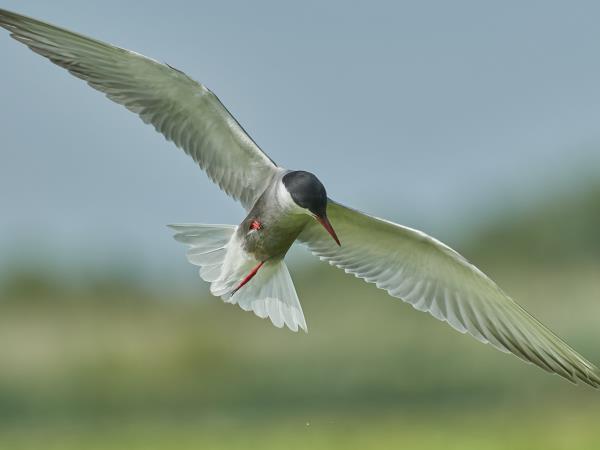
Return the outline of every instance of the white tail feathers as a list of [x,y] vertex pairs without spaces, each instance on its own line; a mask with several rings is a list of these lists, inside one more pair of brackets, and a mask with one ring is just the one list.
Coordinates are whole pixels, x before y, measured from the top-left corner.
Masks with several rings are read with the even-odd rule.
[[236,303],[243,309],[247,311],[251,310],[262,319],[268,317],[276,327],[281,327],[285,324],[290,330],[297,331],[299,327],[307,332],[307,327],[299,300],[289,272],[283,260],[268,261],[261,267],[252,280],[238,290],[231,296],[224,300],[229,303]]
[[237,304],[246,311],[254,311],[256,315],[262,318],[268,317],[277,328],[285,325],[294,332],[301,328],[308,331],[300,303],[289,272],[283,260],[267,260],[250,280],[242,287],[236,290],[240,284],[260,262],[245,252],[235,234],[236,226],[226,225],[182,224],[168,226],[176,231],[175,239],[190,246],[187,255],[190,263],[199,266],[200,277],[211,284],[210,289],[212,294],[221,297],[227,303]]
[[177,232],[173,237],[178,241],[191,246],[187,253],[188,261],[192,264],[200,267],[199,273],[201,278],[209,283],[218,280],[221,274],[221,269],[227,253],[227,246],[236,230],[236,226],[227,225],[178,224],[168,226]]

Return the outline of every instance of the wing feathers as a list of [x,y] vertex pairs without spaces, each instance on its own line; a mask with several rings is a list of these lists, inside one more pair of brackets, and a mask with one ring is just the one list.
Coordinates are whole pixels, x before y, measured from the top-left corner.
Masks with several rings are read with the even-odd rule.
[[144,122],[151,125],[168,140],[173,142],[191,156],[218,186],[249,209],[265,189],[278,169],[274,163],[257,146],[212,92],[180,71],[134,52],[113,46],[54,26],[43,22],[0,9],[0,26],[10,31],[13,38],[85,81],[93,88],[102,92],[111,100],[124,106],[141,117]]
[[490,344],[504,352],[509,352],[550,372],[556,373],[573,382],[581,381],[600,388],[600,373],[596,367],[582,357],[518,305],[484,274],[449,247],[421,232],[364,214],[330,201],[328,208],[328,215],[343,245],[339,248],[318,225],[309,225],[299,238],[321,259],[385,290],[392,296],[402,299],[418,310],[427,312],[463,333],[467,332],[481,342]]

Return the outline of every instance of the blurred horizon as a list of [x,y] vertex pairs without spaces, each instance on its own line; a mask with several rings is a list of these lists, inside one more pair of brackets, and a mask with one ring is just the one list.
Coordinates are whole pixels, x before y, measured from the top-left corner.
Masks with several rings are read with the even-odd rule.
[[[0,198],[0,448],[65,450],[320,449],[600,450],[600,391],[575,385],[476,341],[378,289],[317,260],[299,245],[290,251],[289,266],[307,321],[309,333],[292,333],[212,296],[166,225],[179,222],[239,223],[246,214],[185,155],[130,113],[0,32],[2,67]],[[488,4],[472,1],[325,3],[147,1],[142,5],[106,0],[84,4],[71,0],[53,2],[5,0],[1,6],[168,62],[213,90],[253,138],[281,166],[312,171],[323,181],[330,197],[355,208],[426,232],[463,254],[528,311],[594,364],[600,364],[600,63],[598,55],[600,3],[555,1]]]
[[[446,238],[422,228],[426,232],[442,240],[477,265],[483,260],[506,258],[505,263],[555,265],[571,263],[578,258],[586,261],[600,256],[600,236],[594,235],[594,230],[600,228],[600,175],[595,180],[591,175],[592,169],[585,167],[578,182],[571,185],[557,183],[544,193],[528,193],[529,198],[521,198],[504,205],[485,206],[469,215],[465,231],[458,228],[459,220],[447,219],[450,224],[444,231]],[[152,255],[157,260],[149,262],[143,258],[150,254],[132,246],[106,248],[89,257],[74,254],[61,246],[62,242],[53,242],[50,236],[39,236],[34,239],[16,236],[2,248],[0,263],[0,286],[6,277],[19,277],[25,272],[57,284],[72,287],[82,284],[77,278],[95,277],[160,290],[163,283],[169,283],[167,290],[180,289],[184,294],[199,290],[206,294],[205,283],[196,276],[197,269],[187,263],[185,255],[186,247],[172,240],[171,244],[180,254],[177,262],[184,263],[169,267],[159,255]],[[291,270],[307,270],[311,267],[319,267],[323,264],[301,245],[295,244],[288,255]],[[171,236],[172,232],[164,226],[156,233]],[[546,229],[546,234],[537,234]],[[552,253],[543,253],[551,249]]]
[[[577,386],[482,344],[375,288],[326,264],[297,266],[291,271],[307,318],[309,333],[292,333],[207,294],[205,284],[198,278],[194,289],[171,283],[158,287],[124,271],[90,270],[76,282],[41,271],[13,271],[0,278],[0,366],[0,442],[10,448],[102,449],[295,448],[393,449],[408,443],[415,449],[449,448],[570,450],[597,448],[600,438],[595,423],[600,411],[600,393],[584,385]],[[559,209],[554,202],[483,229],[465,248],[464,252],[526,308],[593,363],[600,362],[598,318],[600,314],[600,238],[596,232],[600,219],[599,188],[576,199],[565,197]],[[573,246],[553,245],[565,227],[555,215],[566,214],[577,233],[567,239]],[[487,245],[489,235],[500,239],[496,245]]]

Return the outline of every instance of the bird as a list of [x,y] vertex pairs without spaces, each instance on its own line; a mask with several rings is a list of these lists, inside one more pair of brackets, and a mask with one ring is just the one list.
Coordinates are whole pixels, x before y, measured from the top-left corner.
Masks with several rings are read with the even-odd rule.
[[185,224],[171,225],[175,239],[188,246],[187,259],[199,268],[199,276],[209,284],[213,295],[270,320],[276,327],[307,331],[306,321],[291,277],[283,259],[294,242],[302,243],[318,258],[386,291],[390,296],[400,299],[480,341],[575,383],[583,382],[596,388],[600,387],[600,371],[526,311],[485,274],[453,249],[423,232],[363,213],[331,199],[321,181],[309,171],[287,169],[275,163],[254,141],[213,93],[181,71],[135,52],[114,46],[20,14],[0,9],[0,27],[7,29],[12,37],[134,113],[188,154],[225,193],[242,204],[247,216],[237,225]]

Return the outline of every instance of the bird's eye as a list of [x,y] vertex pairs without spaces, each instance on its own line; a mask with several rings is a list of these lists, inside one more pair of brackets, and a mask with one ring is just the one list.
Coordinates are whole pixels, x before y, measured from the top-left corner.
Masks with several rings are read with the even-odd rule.
[[257,220],[256,219],[252,221],[249,227],[249,230],[258,230],[262,228],[262,224]]

